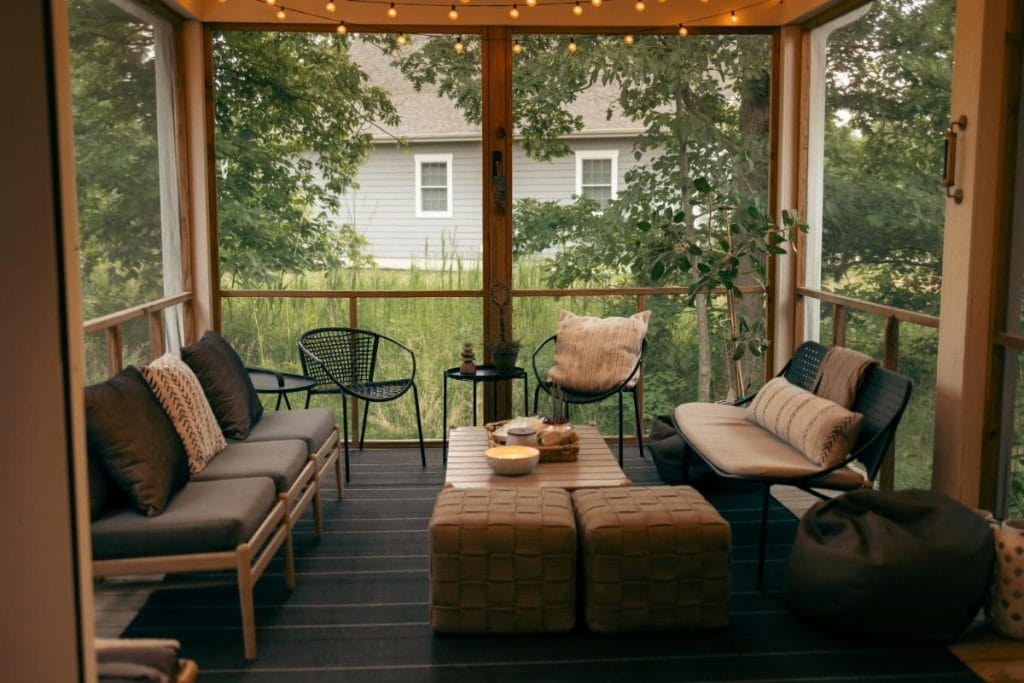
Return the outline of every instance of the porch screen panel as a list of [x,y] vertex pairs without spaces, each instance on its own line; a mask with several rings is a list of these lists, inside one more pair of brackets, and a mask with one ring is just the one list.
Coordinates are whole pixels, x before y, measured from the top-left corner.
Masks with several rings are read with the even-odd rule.
[[[711,224],[698,205],[712,188],[731,209],[717,218],[744,215],[749,205],[764,209],[767,196],[771,62],[771,38],[767,35],[692,35],[682,39],[674,32],[666,35],[519,35],[522,51],[513,56],[513,294],[529,290],[529,296],[515,296],[515,333],[528,354],[539,341],[556,331],[560,309],[596,316],[630,315],[643,308],[652,310],[643,388],[644,424],[685,400],[715,400],[741,394],[762,382],[763,363],[743,346],[743,388],[736,387],[725,297],[703,295],[695,305],[677,293],[694,279],[699,258],[724,236],[721,220]],[[764,296],[755,290],[738,300],[739,312],[752,324],[764,320]],[[603,429],[617,429],[617,406],[611,400],[593,410]],[[754,286],[748,263],[743,264],[736,283]],[[685,267],[675,253],[692,254],[692,263]],[[602,293],[578,297],[572,292],[585,288]],[[633,418],[627,415],[626,431],[633,432]]]
[[[825,101],[811,105],[823,107],[823,115],[813,113],[811,149],[808,286],[914,312],[938,315],[944,221],[943,162],[941,139],[949,118],[955,1],[951,0],[879,0],[816,31],[811,44],[819,46],[814,70]],[[915,388],[896,440],[895,487],[931,487],[937,335],[933,329],[905,323],[900,327],[899,372],[912,378]],[[850,321],[846,331],[847,344],[881,359],[883,318],[865,315]],[[808,301],[810,337],[818,332],[816,301]],[[831,322],[821,317],[822,341],[831,339]],[[815,163],[815,148],[822,161]]]
[[[84,318],[91,319],[182,291],[181,232],[174,112],[174,31],[170,23],[129,0],[72,0],[68,6],[79,234]],[[127,326],[122,331],[126,358],[143,357],[149,341],[146,326]],[[90,334],[86,346],[89,377],[104,375],[103,337]],[[176,350],[181,338],[181,310],[176,306],[165,314],[165,347]]]

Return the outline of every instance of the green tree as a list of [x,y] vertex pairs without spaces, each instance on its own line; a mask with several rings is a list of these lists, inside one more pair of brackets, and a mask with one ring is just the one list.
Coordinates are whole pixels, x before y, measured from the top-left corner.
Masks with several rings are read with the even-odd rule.
[[249,286],[270,284],[287,275],[367,262],[362,253],[364,242],[351,225],[339,225],[334,222],[345,190],[353,185],[359,168],[373,149],[372,134],[378,126],[393,126],[399,121],[386,90],[368,83],[367,75],[348,57],[348,37],[327,34],[226,31],[215,34],[215,120],[220,258],[225,278]]

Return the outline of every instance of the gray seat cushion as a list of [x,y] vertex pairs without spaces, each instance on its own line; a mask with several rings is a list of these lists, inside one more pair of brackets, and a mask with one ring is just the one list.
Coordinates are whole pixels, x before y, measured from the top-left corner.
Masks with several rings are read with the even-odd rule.
[[336,424],[334,410],[326,408],[313,408],[302,410],[267,411],[253,427],[245,442],[258,442],[298,439],[305,440],[309,455],[315,453],[329,437]]
[[94,521],[91,526],[93,557],[97,560],[232,550],[240,543],[250,538],[276,501],[273,481],[265,476],[248,478],[213,481],[191,481],[171,499],[163,513],[153,517],[147,517],[133,509],[125,509]]
[[[674,412],[675,423],[683,437],[716,469],[736,476],[776,478],[781,479],[811,475],[824,469],[803,456],[799,451],[746,418],[746,407],[704,403],[687,403],[677,407]],[[865,485],[866,480],[860,473],[849,467],[843,467],[822,477],[818,483],[840,489],[855,489]]]
[[286,492],[296,480],[308,460],[307,448],[305,442],[293,439],[284,441],[250,442],[232,442],[212,459],[202,471],[192,476],[192,481],[208,481],[259,476],[272,478],[277,493]]

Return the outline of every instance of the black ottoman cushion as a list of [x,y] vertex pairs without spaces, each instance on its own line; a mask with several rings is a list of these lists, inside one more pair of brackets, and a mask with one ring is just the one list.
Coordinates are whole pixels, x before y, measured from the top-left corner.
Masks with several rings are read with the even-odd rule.
[[992,531],[978,514],[940,493],[918,490],[891,492],[857,490],[814,505],[801,520],[787,570],[785,586],[785,605],[793,612],[839,630],[873,636],[895,642],[948,642],[960,634],[978,613],[990,584],[994,554]]

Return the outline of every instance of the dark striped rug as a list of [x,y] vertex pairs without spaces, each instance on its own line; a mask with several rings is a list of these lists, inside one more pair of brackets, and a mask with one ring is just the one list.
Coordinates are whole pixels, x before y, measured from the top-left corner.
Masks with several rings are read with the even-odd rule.
[[[259,661],[244,663],[236,588],[232,585],[156,591],[123,634],[127,637],[172,637],[182,641],[184,655],[198,660],[201,681],[346,681],[608,681],[966,681],[978,679],[945,648],[892,646],[828,633],[793,617],[783,610],[781,590],[786,558],[796,525],[795,517],[776,503],[771,511],[766,592],[753,590],[759,510],[758,491],[705,493],[733,528],[731,623],[728,628],[710,631],[606,636],[580,630],[564,635],[493,637],[434,636],[428,624],[428,550],[426,526],[443,479],[439,450],[429,451],[427,470],[421,470],[415,450],[354,452],[352,480],[340,502],[330,490],[325,499],[325,538],[315,542],[310,513],[299,523],[296,540],[298,586],[291,595],[284,590],[279,559],[255,588]],[[636,484],[660,484],[649,458],[641,460],[634,449],[627,457],[626,472]]]

